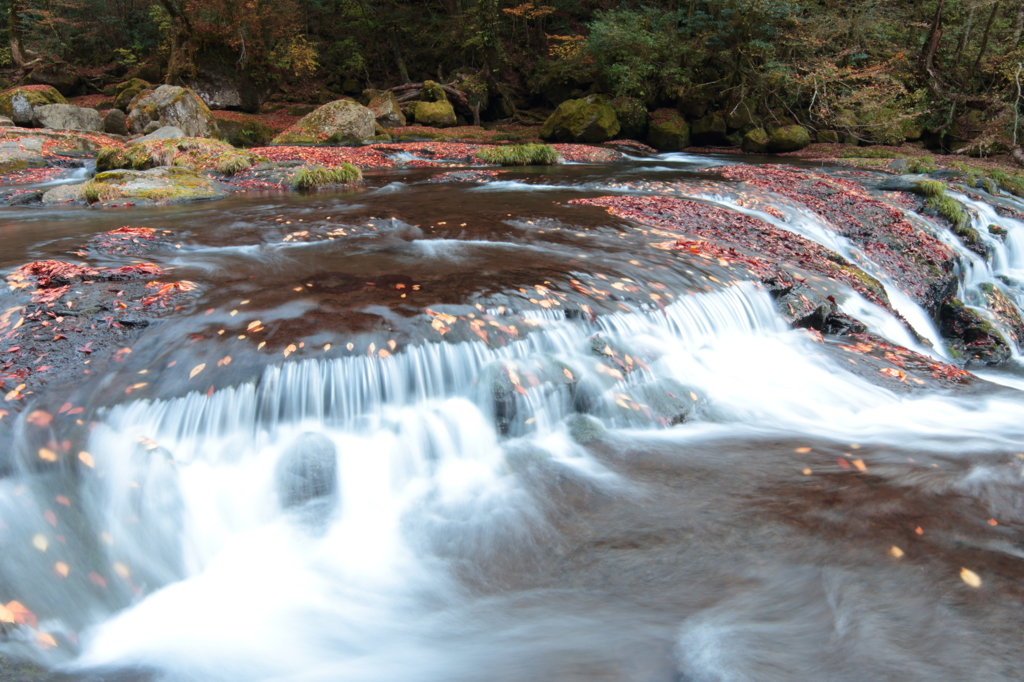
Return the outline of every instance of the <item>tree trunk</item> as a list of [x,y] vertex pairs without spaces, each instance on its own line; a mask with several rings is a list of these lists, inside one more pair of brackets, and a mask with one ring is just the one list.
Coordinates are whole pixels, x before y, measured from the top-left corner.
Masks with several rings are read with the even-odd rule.
[[396,65],[399,71],[400,76],[405,84],[411,83],[412,81],[408,73],[406,65],[402,56],[396,30],[393,24],[388,27],[388,36],[389,42],[392,48]]
[[978,68],[986,50],[991,28],[1002,0],[997,0],[994,4],[986,25],[976,60],[974,64],[974,71],[976,72]]
[[21,15],[24,10],[24,0],[9,0],[9,16],[8,20],[10,45],[12,62],[19,70],[26,70],[27,66],[34,56],[25,49],[22,44],[22,19]]
[[928,37],[923,47],[920,62],[920,67],[923,72],[930,75],[934,75],[933,71],[934,57],[942,35],[942,15],[945,0],[939,0]]
[[182,73],[187,72],[191,67],[189,55],[193,32],[191,24],[187,15],[174,0],[160,0],[160,4],[166,9],[172,20],[175,32],[172,40],[171,53],[169,59],[166,79],[167,83],[174,83]]

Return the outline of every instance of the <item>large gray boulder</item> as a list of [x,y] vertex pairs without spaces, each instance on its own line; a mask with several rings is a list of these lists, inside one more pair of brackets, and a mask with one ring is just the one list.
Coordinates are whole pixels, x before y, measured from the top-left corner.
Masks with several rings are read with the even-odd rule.
[[159,128],[147,135],[132,140],[134,144],[142,143],[155,140],[178,139],[188,137],[180,128],[173,126],[164,126]]
[[104,133],[126,136],[130,133],[127,127],[127,118],[124,112],[119,109],[110,109],[103,117],[102,124]]
[[173,126],[182,130],[187,137],[213,137],[216,132],[216,122],[209,108],[198,96],[189,89],[164,84],[151,93],[135,101],[127,120],[128,129],[134,134],[150,132],[160,127]]
[[42,156],[43,144],[43,139],[33,137],[0,141],[0,174],[7,173],[28,168],[41,168],[47,166],[47,160]]
[[375,116],[371,110],[351,100],[337,100],[320,107],[304,117],[272,140],[272,144],[323,144],[357,142],[369,139],[375,135]]
[[103,131],[103,119],[97,110],[90,108],[83,108],[68,104],[50,104],[34,107],[33,117],[35,125],[43,128],[59,130],[77,130],[99,132]]
[[17,125],[31,125],[33,120],[35,107],[53,104],[67,104],[67,100],[54,87],[44,86],[30,86],[26,87],[17,87],[0,93],[0,114],[8,117]]

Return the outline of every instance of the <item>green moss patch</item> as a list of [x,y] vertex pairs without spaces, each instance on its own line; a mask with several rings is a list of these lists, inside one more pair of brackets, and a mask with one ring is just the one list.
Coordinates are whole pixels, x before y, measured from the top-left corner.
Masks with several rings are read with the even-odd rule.
[[494,147],[477,151],[476,156],[485,162],[496,165],[507,166],[552,165],[557,164],[559,160],[558,152],[548,145],[536,144],[525,144]]

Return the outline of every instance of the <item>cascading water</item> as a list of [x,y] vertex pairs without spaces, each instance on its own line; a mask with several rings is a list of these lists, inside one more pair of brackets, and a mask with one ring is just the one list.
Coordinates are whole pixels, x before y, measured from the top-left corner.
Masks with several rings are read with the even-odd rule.
[[[711,286],[698,269],[677,280],[664,250],[625,244],[622,231],[535,225],[539,208],[580,194],[581,188],[532,192],[522,183],[460,194],[468,223],[503,198],[500,228],[551,240],[518,252],[467,234],[450,234],[446,252],[470,248],[477,258],[447,256],[445,264],[498,280],[516,253],[571,262],[566,281],[588,269],[617,284],[611,291],[670,282],[644,302],[624,296],[597,312],[564,306],[521,310],[477,291],[459,294],[464,310],[434,305],[435,321],[462,319],[511,337],[505,345],[422,336],[392,351],[263,361],[251,378],[208,390],[170,383],[176,397],[110,400],[88,405],[70,451],[82,453],[59,467],[40,466],[27,424],[19,427],[9,475],[0,479],[0,604],[16,598],[40,620],[8,631],[0,648],[84,675],[96,670],[121,670],[172,680],[437,680],[614,679],[619,680],[882,679],[894,669],[907,680],[1014,679],[1016,645],[1004,631],[1019,615],[1003,598],[1022,554],[1004,529],[1024,521],[1018,494],[1023,476],[1024,400],[1017,391],[986,386],[968,391],[894,391],[862,376],[858,356],[783,323],[767,291],[749,281]],[[989,265],[963,255],[965,290],[997,280],[1017,302],[1023,226],[961,196],[982,221],[1007,229]],[[274,278],[294,266],[270,244],[245,251],[199,247],[174,254],[174,264],[197,273],[215,272],[218,257],[247,273],[246,257],[267,271],[254,291],[282,289]],[[382,234],[358,243],[373,267],[440,268],[437,251]],[[893,316],[850,291],[843,308],[906,346],[914,339]],[[809,216],[757,214],[759,218],[824,242],[829,227]],[[426,203],[429,189],[384,183],[390,211]],[[148,332],[186,356],[188,335],[170,324]],[[975,567],[986,587],[973,593],[957,576],[961,565]],[[513,219],[511,209],[522,195],[541,197]],[[296,314],[273,298],[261,316]],[[329,336],[334,345],[367,343],[354,333]],[[166,363],[165,347],[133,352]],[[118,387],[129,379],[113,374],[96,385]],[[842,483],[867,470],[872,484]],[[367,212],[388,214],[364,194]],[[391,326],[403,324],[366,303]],[[202,311],[185,332],[201,328]]]

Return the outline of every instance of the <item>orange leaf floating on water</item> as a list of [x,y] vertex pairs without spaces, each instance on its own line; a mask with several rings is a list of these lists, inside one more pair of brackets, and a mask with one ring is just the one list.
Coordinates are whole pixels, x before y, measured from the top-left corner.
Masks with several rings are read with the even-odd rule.
[[107,583],[105,579],[100,575],[94,572],[90,572],[88,577],[93,583],[99,587],[103,588],[107,588]]
[[24,624],[34,628],[37,626],[37,620],[35,615],[22,604],[17,601],[11,601],[4,607],[6,612],[10,614],[13,620],[7,622],[13,622],[17,624]]
[[48,540],[44,535],[40,534],[35,534],[32,539],[32,543],[35,548],[42,552],[46,552],[48,547]]
[[907,376],[905,372],[901,370],[893,368],[884,368],[879,370],[879,372],[890,377],[897,378],[904,382],[907,380]]
[[862,472],[866,471],[866,466],[863,460],[859,459],[853,459],[852,463],[858,470]]
[[14,614],[4,605],[0,602],[0,623],[7,623],[14,624],[15,622]]
[[924,531],[923,530],[920,526],[919,526],[915,528],[915,533],[919,535],[922,535]]
[[293,344],[289,344],[284,350],[284,356],[287,357],[292,353],[296,351],[297,349],[295,345]]
[[569,381],[574,381],[574,377],[571,371],[567,368],[563,368],[563,372],[566,377]]
[[58,459],[58,455],[50,449],[46,448],[41,448],[38,452],[39,457],[45,461],[52,462],[56,462]]
[[57,523],[57,516],[52,510],[46,509],[43,514],[45,520],[52,526],[56,527]]
[[994,519],[989,519],[987,523],[992,526],[997,526],[998,524],[998,522]]
[[378,352],[378,356],[382,359],[389,357],[391,355],[390,352],[385,349],[380,349]]
[[95,461],[91,454],[85,451],[81,451],[78,456],[79,460],[85,465],[91,468],[95,468]]
[[130,571],[128,567],[124,564],[119,562],[115,562],[112,567],[115,573],[122,578],[126,580],[130,580]]
[[890,548],[889,552],[894,558],[899,559],[903,557],[905,553],[898,547],[894,545]]
[[966,568],[962,568],[960,574],[961,579],[970,586],[974,588],[978,588],[981,586],[982,582],[981,578],[974,572]]
[[39,632],[36,636],[36,641],[43,649],[55,648],[57,647],[57,643],[51,634]]
[[35,410],[28,415],[26,419],[27,422],[41,428],[48,427],[52,420],[52,415],[42,410]]
[[247,331],[250,331],[262,325],[260,320],[254,320],[247,325]]
[[837,463],[841,468],[845,469],[849,469],[851,465],[850,464],[846,459],[842,458],[837,458]]
[[73,408],[73,404],[69,402],[65,402],[60,408],[58,412],[58,414],[62,414],[72,409]]
[[54,568],[56,573],[65,578],[69,575],[69,567],[66,563],[62,562],[56,562]]
[[191,379],[193,378],[205,369],[205,362],[193,368],[190,373],[189,378]]
[[71,508],[71,502],[66,496],[60,495],[55,498],[58,503]]
[[218,361],[217,364],[218,367],[229,365],[231,362],[231,356],[225,356],[225,357]]
[[795,449],[794,452],[801,454],[805,454],[811,452],[813,448],[807,447],[801,447]]

